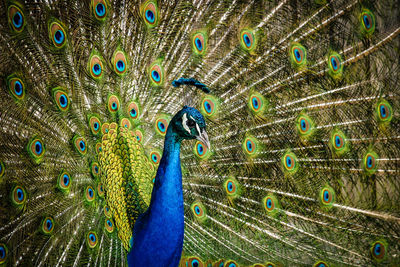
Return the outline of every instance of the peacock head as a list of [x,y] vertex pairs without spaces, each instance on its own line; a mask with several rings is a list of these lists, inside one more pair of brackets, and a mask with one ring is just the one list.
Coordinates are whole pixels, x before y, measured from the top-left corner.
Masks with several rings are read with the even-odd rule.
[[170,125],[175,133],[182,139],[196,139],[202,142],[209,148],[210,146],[206,129],[206,124],[203,115],[196,109],[192,107],[184,106],[184,108],[177,113],[171,120]]

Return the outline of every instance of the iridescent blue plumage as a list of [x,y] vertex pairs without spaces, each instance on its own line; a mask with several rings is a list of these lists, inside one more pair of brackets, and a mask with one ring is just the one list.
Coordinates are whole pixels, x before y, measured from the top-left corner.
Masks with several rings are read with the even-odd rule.
[[208,139],[205,129],[206,125],[203,117],[200,112],[193,108],[186,106],[174,116],[169,124],[165,138],[163,155],[157,172],[152,193],[150,205],[146,212],[139,217],[135,224],[131,242],[132,247],[130,252],[127,257],[129,266],[169,266],[173,267],[178,266],[182,252],[184,232],[184,218],[181,163],[180,160],[180,152],[181,142],[185,139],[200,139],[208,145]]

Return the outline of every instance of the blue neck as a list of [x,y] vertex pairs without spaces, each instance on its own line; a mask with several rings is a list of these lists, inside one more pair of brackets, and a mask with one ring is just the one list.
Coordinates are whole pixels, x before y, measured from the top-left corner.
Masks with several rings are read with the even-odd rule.
[[184,228],[182,178],[180,159],[180,147],[182,139],[173,131],[172,127],[168,127],[167,133],[165,139],[163,155],[158,169],[152,193],[151,202],[148,209],[137,221],[134,228],[133,246],[128,256],[128,262],[130,266],[178,266],[182,251]]

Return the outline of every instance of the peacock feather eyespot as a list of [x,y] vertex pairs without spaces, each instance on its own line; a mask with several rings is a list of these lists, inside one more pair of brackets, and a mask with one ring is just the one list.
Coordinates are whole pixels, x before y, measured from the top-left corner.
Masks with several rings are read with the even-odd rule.
[[299,167],[298,160],[296,156],[293,152],[289,151],[287,151],[283,156],[281,159],[282,165],[284,169],[285,172],[289,174],[293,174],[297,172]]
[[229,177],[229,178],[225,180],[223,186],[227,195],[230,199],[235,199],[241,196],[241,188],[239,182],[233,177]]
[[141,129],[136,129],[134,133],[136,140],[140,143],[142,142],[143,138],[143,130]]
[[372,257],[375,261],[380,262],[384,260],[387,256],[387,250],[388,246],[386,242],[387,241],[381,240],[377,240],[379,241],[375,241],[371,246],[370,251]]
[[302,68],[306,66],[307,62],[307,54],[306,50],[301,44],[297,43],[292,43],[290,46],[290,58],[292,65],[296,68]]
[[27,199],[27,194],[24,188],[25,187],[23,187],[19,185],[16,185],[12,188],[11,193],[11,200],[14,205],[18,207],[22,207],[25,203]]
[[318,260],[320,261],[318,261],[312,266],[315,267],[329,267],[329,266],[326,262],[322,261]]
[[154,150],[150,152],[150,158],[151,162],[152,162],[156,165],[158,165],[161,159],[161,155],[160,151],[156,150]]
[[115,73],[119,75],[119,76],[123,76],[127,72],[128,64],[127,59],[125,53],[121,50],[117,50],[114,54],[113,58],[112,63]]
[[68,110],[70,106],[70,100],[64,88],[61,87],[57,87],[52,89],[52,94],[57,107],[60,111],[64,112],[68,111]]
[[247,103],[250,110],[253,114],[258,115],[262,114],[265,110],[267,105],[266,106],[266,101],[265,99],[260,93],[256,92],[252,92],[249,96],[248,101]]
[[360,16],[361,26],[361,31],[364,35],[368,37],[370,36],[374,33],[376,24],[375,17],[373,13],[369,10],[367,9],[363,9]]
[[254,264],[250,267],[266,267],[266,265],[258,263],[259,264]]
[[376,117],[379,123],[383,124],[387,124],[392,120],[392,116],[393,112],[392,107],[389,102],[385,100],[381,100],[375,105],[375,109]]
[[166,134],[170,118],[169,117],[169,116],[161,114],[156,118],[154,126],[155,128],[156,133],[157,133],[162,136],[165,136]]
[[255,137],[251,136],[247,135],[249,136],[246,136],[242,144],[242,148],[245,154],[249,157],[255,157],[257,154],[259,149],[259,145],[258,141]]
[[103,184],[101,183],[99,183],[97,187],[97,191],[99,196],[103,198],[104,196],[104,191]]
[[220,105],[220,101],[215,97],[210,95],[207,95],[202,99],[201,104],[200,111],[205,117],[209,118],[213,118],[218,114]]
[[237,262],[232,260],[228,260],[227,262],[226,260],[224,267],[239,267],[238,263]]
[[204,143],[200,141],[196,141],[195,145],[193,149],[194,155],[198,158],[202,160],[206,160],[207,159],[211,156],[211,152],[208,148]]
[[263,198],[262,203],[264,208],[267,212],[268,215],[274,216],[279,212],[280,206],[277,198],[272,194],[268,194],[267,196]]
[[195,54],[199,55],[203,55],[206,53],[207,45],[207,41],[208,39],[206,31],[196,31],[192,36],[192,49]]
[[330,186],[326,185],[326,186],[322,188],[319,195],[320,203],[325,207],[332,207],[335,201],[335,193],[333,189]]
[[132,125],[131,121],[127,118],[122,118],[120,121],[120,127],[128,130],[130,129]]
[[39,136],[33,136],[28,143],[27,148],[28,153],[31,158],[35,163],[39,164],[43,159],[45,152],[45,146],[42,140]]
[[253,30],[249,29],[242,29],[240,32],[240,43],[242,48],[246,51],[252,51],[255,49],[256,45],[256,38]]
[[378,163],[379,157],[377,153],[371,150],[370,150],[364,155],[363,160],[363,167],[369,176],[370,175],[374,174],[377,170]]
[[63,48],[66,44],[67,43],[67,39],[66,32],[63,25],[59,22],[55,21],[51,21],[50,23],[49,21],[49,26],[48,31],[49,29],[49,35],[50,39],[55,47],[55,48],[59,49]]
[[5,264],[7,260],[8,256],[8,249],[6,245],[2,243],[0,243],[0,265]]
[[104,135],[108,133],[109,131],[109,123],[103,123],[101,129],[102,134]]
[[297,118],[296,121],[296,128],[301,138],[307,139],[312,136],[315,130],[315,127],[313,122],[309,116],[302,112]]
[[24,13],[22,10],[23,9],[16,4],[14,5],[10,5],[8,8],[8,21],[11,28],[15,33],[19,33],[22,32],[26,24]]
[[65,193],[67,193],[69,190],[71,186],[71,177],[69,173],[65,171],[61,171],[60,175],[58,176],[57,183],[57,188],[61,191]]
[[201,202],[197,201],[196,201],[191,205],[191,209],[194,216],[200,223],[206,223],[208,220],[207,216],[207,212],[206,212],[205,208]]
[[343,132],[337,129],[336,129],[332,132],[330,140],[330,145],[333,150],[337,155],[341,155],[345,153],[349,150],[349,145],[347,141],[347,139]]
[[189,267],[205,267],[204,263],[203,262],[199,257],[191,256],[186,259],[186,266]]
[[134,120],[138,119],[139,115],[139,105],[135,102],[134,101],[130,103],[129,104],[127,108],[127,113],[128,113],[130,118],[133,120]]
[[95,192],[92,186],[87,186],[85,190],[85,199],[90,203],[94,201],[95,199]]
[[102,150],[102,146],[101,142],[97,142],[99,143],[96,143],[96,148],[95,146],[96,150],[96,153],[99,154]]
[[110,113],[115,113],[119,110],[120,106],[120,102],[119,98],[115,95],[110,95],[108,98],[108,109]]
[[[5,172],[5,166],[3,161],[0,161],[0,178],[4,176]],[[0,182],[1,184],[1,179]]]
[[156,27],[158,25],[159,21],[159,12],[157,2],[156,0],[147,0],[141,7],[141,14],[147,27],[150,28]]
[[275,267],[276,265],[275,264],[270,262],[266,262],[265,266],[268,267]]
[[224,267],[224,260],[222,259],[219,260],[214,262],[212,266],[215,267]]
[[110,209],[106,204],[104,207],[104,214],[107,218],[111,218],[112,216],[112,214]]
[[106,229],[108,233],[112,233],[114,230],[114,224],[112,220],[110,219],[106,219],[105,222],[105,229]]
[[75,135],[72,140],[75,150],[82,156],[86,155],[87,151],[87,145],[86,141],[84,137],[81,137],[77,135]]
[[21,78],[20,78],[15,74],[13,74],[7,77],[7,84],[9,91],[16,101],[20,101],[24,99],[25,97],[25,87],[24,83]]
[[98,240],[97,233],[94,231],[89,231],[86,235],[86,243],[90,249],[94,249],[97,245],[98,244]]
[[108,4],[106,0],[93,0],[91,1],[93,10],[92,11],[94,15],[95,18],[99,21],[103,21],[106,19],[108,11]]
[[103,65],[103,61],[99,54],[95,51],[94,50],[91,54],[88,67],[91,77],[96,80],[100,80],[103,76],[103,72],[104,68]]
[[91,162],[90,167],[92,176],[95,178],[98,178],[99,177],[101,172],[100,166],[97,161],[96,163],[95,161],[93,162]]
[[334,52],[333,52],[329,55],[328,60],[329,74],[332,78],[337,79],[341,78],[343,73],[343,65],[341,56],[338,53]]
[[162,86],[164,79],[164,73],[161,60],[157,60],[151,64],[148,71],[150,81],[152,85],[156,87],[161,86]]
[[48,235],[52,234],[52,233],[54,229],[54,219],[51,217],[46,217],[42,219],[40,226],[40,231],[44,234]]
[[89,117],[89,127],[91,132],[94,136],[98,136],[101,130],[102,125],[99,118],[97,116],[93,115],[92,115],[90,116]]

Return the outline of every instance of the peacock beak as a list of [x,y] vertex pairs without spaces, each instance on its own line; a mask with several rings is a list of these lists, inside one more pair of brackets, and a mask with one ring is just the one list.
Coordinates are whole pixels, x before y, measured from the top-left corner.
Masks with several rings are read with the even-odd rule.
[[196,139],[202,142],[206,145],[209,150],[210,148],[210,144],[207,132],[203,129],[200,134],[200,135],[196,137]]

